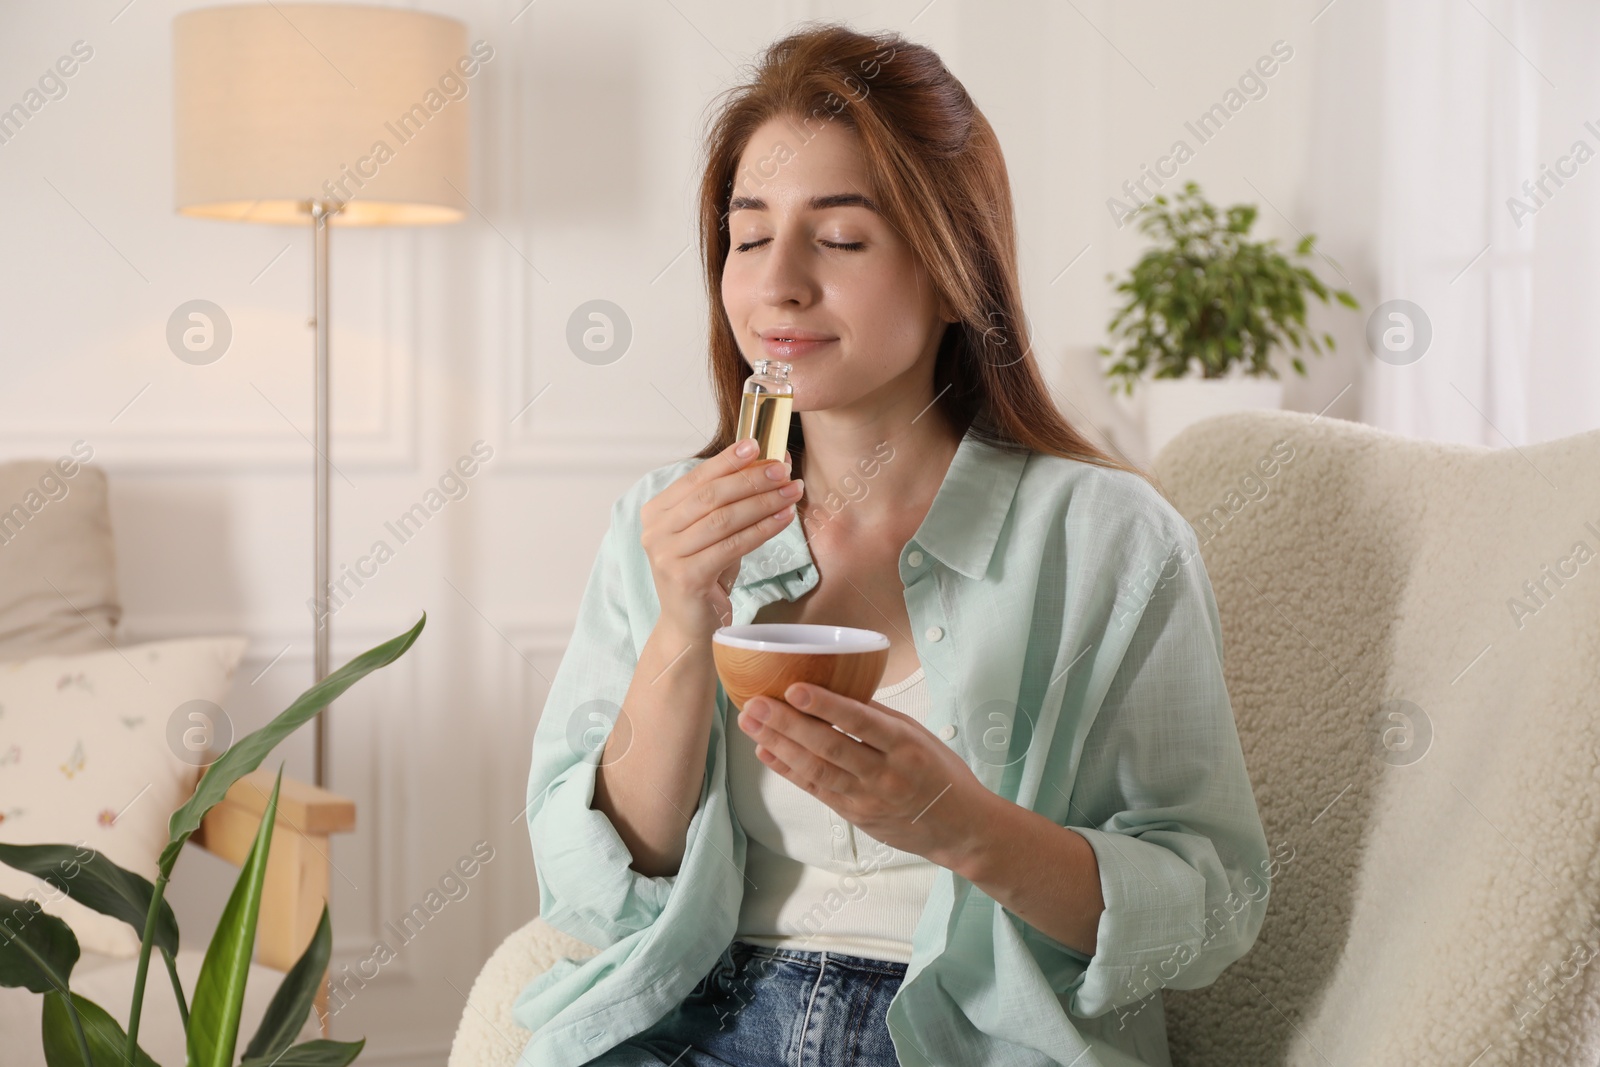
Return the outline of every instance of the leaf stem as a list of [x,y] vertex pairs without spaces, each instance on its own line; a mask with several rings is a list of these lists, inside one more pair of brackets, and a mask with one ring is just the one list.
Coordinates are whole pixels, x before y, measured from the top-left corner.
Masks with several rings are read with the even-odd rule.
[[87,1067],[93,1067],[93,1063],[86,1037],[70,988],[62,993],[65,1001],[79,1047],[80,1052]]
[[20,934],[11,932],[4,924],[0,924],[0,929],[5,930],[13,943],[32,959],[51,982],[56,985],[66,1004],[84,1062],[87,1067],[93,1067],[93,1062],[85,1034],[69,987],[61,983],[55,976],[53,966],[25,941]]
[[[170,869],[160,868],[147,915],[136,972],[132,1003],[130,1007],[124,1059],[131,1064],[136,1062],[137,1036],[142,1008],[142,1003],[150,958],[160,906],[170,874]],[[179,1000],[180,1006],[184,1003],[180,994]]]
[[189,1008],[187,1003],[173,956],[163,948],[162,955],[168,971],[178,1005],[185,1034],[187,1034],[189,1022]]

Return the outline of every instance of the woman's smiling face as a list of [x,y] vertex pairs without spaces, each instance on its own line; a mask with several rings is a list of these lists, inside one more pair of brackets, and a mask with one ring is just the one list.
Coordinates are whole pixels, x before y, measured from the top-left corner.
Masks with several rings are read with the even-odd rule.
[[[948,320],[929,278],[904,239],[875,208],[856,133],[837,121],[829,122],[801,144],[794,125],[773,119],[756,130],[739,161],[729,211],[730,248],[721,281],[725,311],[747,363],[770,357],[791,362],[796,411],[844,408],[877,395],[879,390],[927,361],[926,382],[932,383],[931,365]],[[771,339],[795,332],[828,340],[787,353]]]

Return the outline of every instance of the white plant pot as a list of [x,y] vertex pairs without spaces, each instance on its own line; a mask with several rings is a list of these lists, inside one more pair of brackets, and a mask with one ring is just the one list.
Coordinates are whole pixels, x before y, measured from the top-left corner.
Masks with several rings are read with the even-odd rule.
[[1282,380],[1262,377],[1240,376],[1214,379],[1196,378],[1148,379],[1140,382],[1137,387],[1145,396],[1145,430],[1148,452],[1152,462],[1163,446],[1187,426],[1213,416],[1248,410],[1273,410],[1281,407],[1283,387]]

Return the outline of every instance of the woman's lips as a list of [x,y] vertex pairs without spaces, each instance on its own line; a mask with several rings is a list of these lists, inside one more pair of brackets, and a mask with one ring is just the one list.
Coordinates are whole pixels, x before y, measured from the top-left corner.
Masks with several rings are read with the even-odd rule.
[[789,361],[808,354],[837,342],[837,339],[819,340],[796,340],[782,341],[774,339],[762,339],[763,351],[771,358]]

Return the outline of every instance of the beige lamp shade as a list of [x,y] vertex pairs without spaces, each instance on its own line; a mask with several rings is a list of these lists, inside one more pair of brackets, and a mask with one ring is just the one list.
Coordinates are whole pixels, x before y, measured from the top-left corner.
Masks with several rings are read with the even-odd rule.
[[427,224],[459,221],[466,209],[470,90],[492,50],[481,42],[469,51],[464,24],[454,19],[412,11],[344,4],[262,3],[200,8],[173,17],[176,210],[188,216],[304,225],[312,199],[342,206],[329,221],[342,225]]

